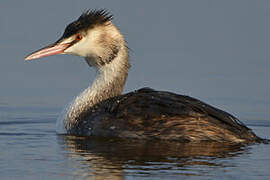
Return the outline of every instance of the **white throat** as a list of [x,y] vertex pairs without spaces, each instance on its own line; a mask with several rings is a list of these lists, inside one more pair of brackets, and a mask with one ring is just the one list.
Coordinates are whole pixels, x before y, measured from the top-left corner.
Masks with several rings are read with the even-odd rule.
[[[96,67],[98,72],[97,76],[94,82],[71,102],[68,107],[64,109],[57,120],[56,126],[56,130],[58,134],[63,134],[67,133],[74,123],[75,124],[78,119],[77,117],[82,113],[88,110],[93,106],[99,103],[104,100],[121,94],[128,74],[129,65],[128,58],[128,52],[127,48],[124,44],[119,51],[116,57],[109,63],[102,66]],[[89,65],[92,65],[93,59],[89,58],[85,58],[85,59]]]

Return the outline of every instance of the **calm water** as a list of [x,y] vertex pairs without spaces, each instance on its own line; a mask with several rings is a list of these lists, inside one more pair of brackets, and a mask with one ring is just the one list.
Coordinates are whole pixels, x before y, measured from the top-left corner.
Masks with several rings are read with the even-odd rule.
[[245,147],[229,146],[217,144],[180,144],[174,143],[122,141],[109,139],[87,139],[59,136],[55,135],[55,121],[63,106],[89,84],[95,74],[81,58],[67,55],[54,56],[26,63],[22,60],[27,54],[58,39],[64,31],[64,27],[87,9],[102,8],[108,9],[115,17],[114,22],[125,36],[131,51],[130,55],[132,67],[125,88],[126,92],[147,86],[160,90],[167,90],[192,96],[231,113],[241,119],[261,137],[270,138],[270,35],[270,25],[269,21],[270,1],[238,0],[215,1],[211,0],[166,1],[162,0],[148,1],[127,1],[117,0],[111,1],[93,0],[89,1],[55,0],[38,1],[34,0],[10,0],[0,2],[0,32],[1,36],[0,47],[0,180],[17,179],[107,179],[235,179],[270,179],[270,145],[259,144]]
[[[248,146],[231,146],[223,144],[182,144],[163,142],[127,141],[115,139],[100,139],[58,136],[55,132],[55,122],[59,109],[55,108],[12,107],[0,105],[0,146],[1,152],[0,163],[0,169],[1,179],[96,179],[177,179],[266,179],[270,177],[270,145],[260,144]],[[245,122],[259,135],[263,137],[270,138],[270,121],[258,121],[254,120]]]

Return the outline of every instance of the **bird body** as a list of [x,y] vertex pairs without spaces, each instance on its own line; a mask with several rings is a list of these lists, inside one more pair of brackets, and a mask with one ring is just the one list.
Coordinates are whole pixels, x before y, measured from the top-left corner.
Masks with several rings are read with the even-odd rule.
[[112,137],[144,139],[151,139],[174,140],[184,142],[213,141],[224,142],[257,142],[259,139],[251,130],[241,123],[238,119],[231,115],[196,99],[190,97],[163,91],[158,91],[148,88],[143,88],[136,91],[106,99],[86,110],[78,116],[76,116],[76,120],[68,130],[68,134],[87,136]]
[[29,60],[57,54],[70,54],[84,57],[88,65],[97,69],[98,74],[96,80],[78,96],[74,99],[57,120],[57,129],[58,133],[86,136],[117,137],[124,138],[151,139],[174,140],[184,142],[191,142],[210,141],[242,143],[259,142],[262,140],[236,118],[230,114],[209,105],[196,99],[190,97],[162,91],[156,91],[149,88],[145,88],[122,95],[123,88],[128,74],[129,66],[128,48],[123,36],[117,28],[111,21],[112,17],[109,13],[103,10],[86,11],[76,20],[67,26],[63,35],[58,41],[27,56],[24,60]]

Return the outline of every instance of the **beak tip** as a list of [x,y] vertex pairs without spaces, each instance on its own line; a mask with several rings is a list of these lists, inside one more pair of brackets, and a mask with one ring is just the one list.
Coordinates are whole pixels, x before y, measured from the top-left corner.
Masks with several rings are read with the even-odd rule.
[[29,56],[26,56],[24,59],[24,61],[28,61],[33,59]]

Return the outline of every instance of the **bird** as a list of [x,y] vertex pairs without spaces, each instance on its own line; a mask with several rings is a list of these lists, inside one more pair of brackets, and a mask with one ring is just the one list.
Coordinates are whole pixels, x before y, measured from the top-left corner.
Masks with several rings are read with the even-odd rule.
[[97,76],[92,84],[71,101],[71,102],[62,112],[57,120],[56,127],[57,134],[63,134],[79,136],[87,136],[111,138],[126,138],[144,140],[163,140],[183,142],[203,142],[254,143],[261,142],[263,139],[257,136],[251,129],[246,126],[237,118],[226,112],[194,98],[187,96],[165,91],[159,91],[146,87],[124,94],[122,93],[128,74],[130,68],[129,55],[129,49],[123,36],[117,27],[112,23],[113,17],[109,11],[102,9],[85,11],[75,20],[67,25],[62,36],[57,41],[30,54],[25,57],[25,61],[31,60],[53,55],[62,54],[68,54],[83,57],[88,65],[98,71]]

